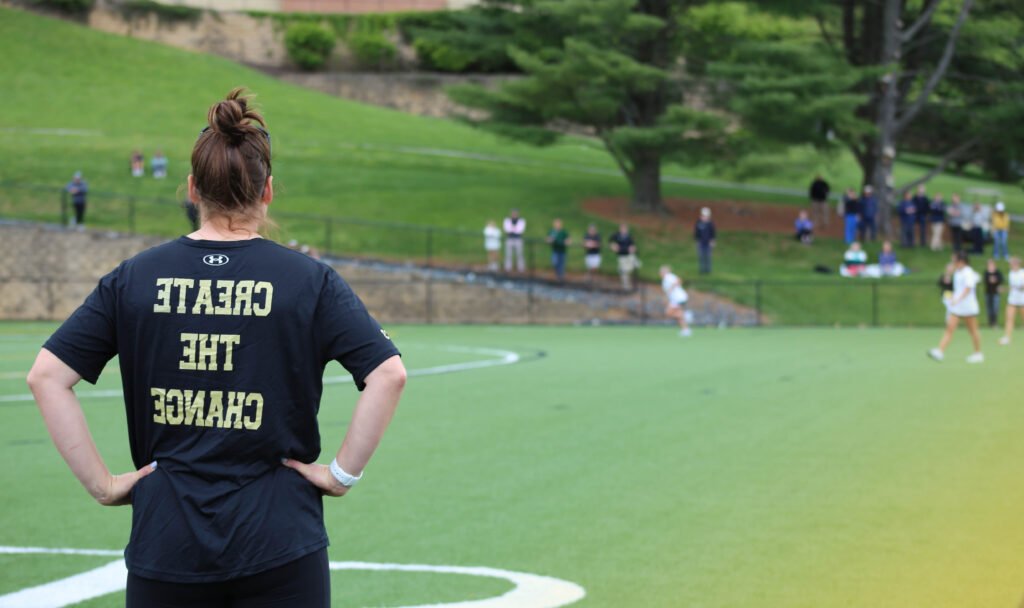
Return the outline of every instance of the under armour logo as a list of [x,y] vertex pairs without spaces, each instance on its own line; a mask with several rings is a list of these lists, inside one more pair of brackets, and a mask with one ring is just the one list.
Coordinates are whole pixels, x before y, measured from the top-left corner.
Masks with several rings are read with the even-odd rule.
[[203,257],[203,262],[210,266],[222,266],[228,263],[229,259],[228,255],[220,254],[209,254]]
[[389,334],[383,329],[380,329],[381,334],[386,338],[386,339],[391,340],[391,338]]

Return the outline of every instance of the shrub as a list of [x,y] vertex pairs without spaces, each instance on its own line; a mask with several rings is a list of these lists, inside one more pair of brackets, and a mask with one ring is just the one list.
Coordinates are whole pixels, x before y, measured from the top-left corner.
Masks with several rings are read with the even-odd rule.
[[290,58],[304,70],[315,70],[323,66],[335,46],[335,37],[332,32],[314,23],[306,22],[302,22],[289,25],[285,35],[285,45]]
[[33,0],[35,4],[67,13],[74,14],[78,14],[87,13],[93,6],[96,0]]
[[363,31],[354,33],[347,39],[347,45],[359,65],[363,67],[374,68],[381,68],[393,62],[397,55],[397,50],[394,44],[380,31]]
[[185,21],[195,23],[201,18],[203,10],[183,5],[167,5],[151,0],[128,0],[117,5],[124,16],[128,18],[139,16],[155,15],[159,21],[169,23]]

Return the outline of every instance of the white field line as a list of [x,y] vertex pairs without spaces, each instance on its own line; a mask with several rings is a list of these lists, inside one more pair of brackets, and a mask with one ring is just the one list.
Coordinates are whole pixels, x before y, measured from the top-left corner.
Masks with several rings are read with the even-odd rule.
[[[464,575],[500,579],[512,583],[513,589],[500,596],[486,599],[438,604],[425,604],[404,608],[557,608],[574,603],[584,598],[586,594],[582,587],[569,581],[534,574],[484,567],[440,566],[431,565],[357,562],[330,562],[330,570],[417,572]],[[117,560],[101,567],[73,576],[0,596],[0,608],[59,608],[125,589],[127,572],[123,560]],[[70,549],[49,549],[37,547],[0,547],[0,553],[15,554],[96,555],[120,555],[118,551]]]
[[123,560],[120,559],[98,568],[62,579],[0,596],[0,608],[56,608],[70,605],[124,590],[126,586],[127,571]]
[[[443,346],[440,350],[483,355],[494,358],[409,370],[408,375],[414,377],[453,373],[514,364],[520,361],[521,357],[515,352],[497,349],[455,346]],[[80,399],[121,397],[124,393],[119,389],[77,391],[76,395]],[[33,396],[29,393],[24,394],[0,396],[0,403],[27,402],[33,401]],[[347,375],[325,377],[323,381],[324,385],[351,382],[351,376]]]

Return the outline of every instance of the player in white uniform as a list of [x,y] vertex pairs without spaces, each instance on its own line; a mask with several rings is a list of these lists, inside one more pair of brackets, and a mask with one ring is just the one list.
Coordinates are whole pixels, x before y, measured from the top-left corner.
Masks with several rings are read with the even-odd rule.
[[680,327],[680,336],[689,337],[692,333],[687,323],[687,318],[685,307],[688,300],[688,295],[682,286],[681,278],[671,272],[671,268],[664,264],[659,271],[662,281],[662,288],[665,294],[667,302],[665,312],[667,316],[677,319]]
[[949,313],[945,332],[938,347],[928,351],[928,355],[938,361],[944,360],[944,354],[961,319],[963,320],[971,336],[974,348],[974,352],[966,358],[969,363],[980,363],[984,361],[984,357],[981,351],[981,345],[977,319],[980,312],[976,292],[976,287],[980,282],[980,277],[968,264],[968,255],[964,252],[957,252],[954,263],[956,270],[953,276],[953,291],[946,301],[947,307]]
[[1009,289],[1006,312],[1005,334],[999,341],[999,345],[1010,345],[1016,315],[1019,310],[1022,319],[1024,319],[1024,270],[1021,266],[1021,259],[1013,256],[1010,260],[1010,270],[1008,278]]

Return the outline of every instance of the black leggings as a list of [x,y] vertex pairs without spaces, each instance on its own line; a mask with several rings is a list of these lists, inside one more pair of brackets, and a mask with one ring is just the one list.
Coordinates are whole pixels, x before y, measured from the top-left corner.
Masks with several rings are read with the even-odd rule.
[[127,582],[126,608],[330,608],[330,582],[327,552],[325,547],[319,551],[265,572],[225,581],[208,583],[175,583],[143,578],[129,573]]

